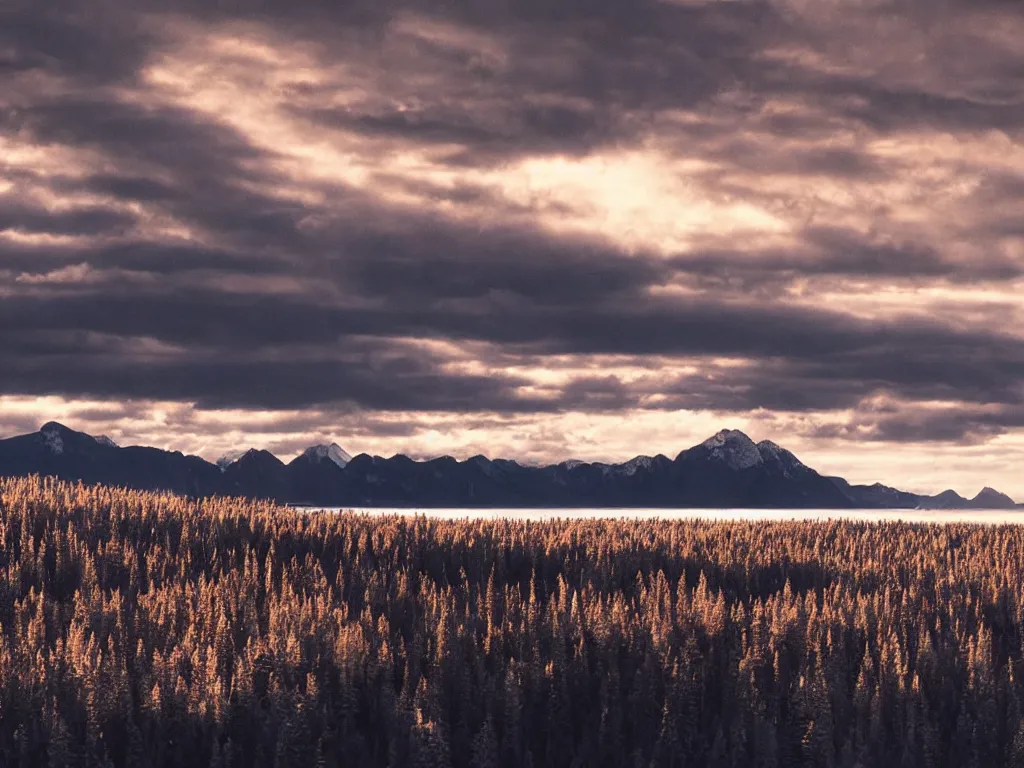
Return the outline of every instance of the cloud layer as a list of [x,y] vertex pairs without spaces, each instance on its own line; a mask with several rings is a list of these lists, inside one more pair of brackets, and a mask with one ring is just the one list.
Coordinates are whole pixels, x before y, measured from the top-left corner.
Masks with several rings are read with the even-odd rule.
[[[1023,12],[1008,2],[833,0],[468,2],[459,4],[278,2],[58,2],[8,4],[0,14],[0,393],[3,426],[15,431],[60,411],[90,429],[212,454],[246,438],[288,453],[319,434],[358,450],[403,450],[422,455],[480,449],[547,461],[572,455],[622,459],[641,451],[676,451],[728,421],[804,449],[811,464],[845,456],[869,478],[931,491],[953,472],[966,492],[986,481],[1024,496],[1019,463],[1024,457],[1024,184]],[[908,462],[907,446],[931,463]]]

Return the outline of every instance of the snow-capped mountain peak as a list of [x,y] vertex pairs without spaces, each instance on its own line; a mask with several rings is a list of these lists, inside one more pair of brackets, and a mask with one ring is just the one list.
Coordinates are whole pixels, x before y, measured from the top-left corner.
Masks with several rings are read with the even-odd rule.
[[724,429],[702,443],[702,447],[708,450],[711,457],[724,462],[732,469],[746,469],[762,463],[763,459],[758,447],[747,435],[740,431]]
[[343,468],[352,460],[352,456],[335,443],[329,444],[321,444],[309,447],[302,454],[310,459],[323,460],[328,460],[336,464],[339,468]]
[[244,449],[242,450],[232,451],[218,458],[215,463],[220,468],[223,473],[229,466],[237,461],[247,453],[248,453],[248,449]]
[[48,452],[54,455],[89,452],[94,445],[116,448],[121,447],[106,435],[95,436],[73,430],[57,421],[50,421],[41,426],[37,435]]
[[248,464],[250,468],[254,467],[258,470],[265,470],[270,465],[276,465],[281,463],[279,459],[267,450],[251,448],[246,450],[231,452],[221,457],[216,463],[223,473],[236,464]]

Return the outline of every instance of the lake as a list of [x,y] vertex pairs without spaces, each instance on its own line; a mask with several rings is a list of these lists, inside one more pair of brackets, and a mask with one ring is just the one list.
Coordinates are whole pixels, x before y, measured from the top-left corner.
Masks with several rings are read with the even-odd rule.
[[448,519],[505,517],[528,520],[577,519],[696,519],[729,521],[742,520],[789,521],[798,520],[844,520],[870,522],[893,521],[928,523],[947,523],[964,522],[990,524],[1024,523],[1024,510],[931,510],[897,509],[844,510],[826,509],[647,509],[625,508],[557,508],[543,509],[495,508],[446,508],[430,509],[408,508],[321,508],[303,507],[307,510],[344,511],[373,515],[420,515]]

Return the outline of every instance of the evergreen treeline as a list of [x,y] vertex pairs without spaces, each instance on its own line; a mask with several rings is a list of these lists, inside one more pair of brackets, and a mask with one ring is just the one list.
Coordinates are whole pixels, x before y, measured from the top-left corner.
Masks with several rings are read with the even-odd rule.
[[457,521],[297,512],[262,504],[220,499],[202,501],[29,478],[0,482],[0,766],[393,766],[518,768],[522,766],[816,766],[1023,766],[1024,762],[1022,627],[1024,620],[1024,526],[658,521]]

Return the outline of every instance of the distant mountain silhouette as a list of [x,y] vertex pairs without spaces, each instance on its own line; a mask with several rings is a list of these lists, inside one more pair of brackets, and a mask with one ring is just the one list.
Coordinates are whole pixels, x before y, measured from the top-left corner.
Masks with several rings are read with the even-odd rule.
[[1012,509],[1018,506],[1014,500],[1007,495],[986,486],[971,502],[971,507],[981,507],[989,509]]
[[351,456],[335,444],[313,446],[307,449],[287,465],[288,489],[287,498],[292,501],[298,501],[309,504],[333,505],[334,500],[340,497],[344,490],[346,477],[343,470],[351,463]]
[[838,477],[828,477],[858,508],[887,508],[891,509],[908,508],[912,509],[921,506],[921,501],[925,497],[886,486],[880,483],[876,483],[872,485],[852,485],[842,478]]
[[270,452],[264,450],[250,449],[233,461],[222,466],[222,482],[229,495],[260,498],[281,499],[287,498],[289,487],[289,478],[286,465]]
[[1010,497],[991,488],[986,487],[972,499],[967,499],[950,489],[933,496],[915,494],[876,483],[872,485],[851,485],[841,477],[829,477],[857,507],[868,508],[957,510],[958,509],[979,509],[994,510],[1015,509],[1024,505],[1019,505]]
[[34,474],[59,476],[64,479],[142,489],[164,489],[183,494],[199,496],[215,493],[221,489],[221,472],[216,466],[198,457],[146,447],[118,447],[108,440],[99,440],[83,433],[77,432],[55,422],[48,422],[37,432],[0,441],[0,474],[11,476]]
[[664,455],[640,456],[620,464],[570,460],[544,467],[528,467],[511,460],[475,456],[462,462],[447,456],[419,462],[401,454],[388,458],[363,454],[352,457],[336,444],[312,446],[286,465],[269,451],[253,449],[234,452],[212,464],[199,457],[147,447],[121,447],[106,437],[96,438],[51,421],[37,432],[0,441],[0,476],[37,474],[146,490],[166,490],[190,496],[227,495],[270,499],[285,503],[330,506],[439,507],[509,507],[796,508],[875,508],[1008,509],[1020,507],[1007,496],[987,487],[970,501],[949,490],[932,498],[880,485],[852,485],[841,477],[824,477],[802,463],[794,454],[769,440],[756,443],[739,430],[724,430],[670,459]]

